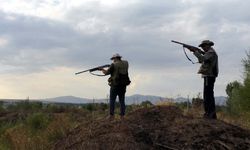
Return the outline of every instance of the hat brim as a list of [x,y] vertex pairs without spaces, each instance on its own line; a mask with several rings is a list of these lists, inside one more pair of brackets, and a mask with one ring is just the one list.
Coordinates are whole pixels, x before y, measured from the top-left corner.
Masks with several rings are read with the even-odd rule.
[[214,46],[214,43],[212,42],[208,43],[203,43],[198,46],[201,47],[202,47],[206,45],[210,46]]
[[118,57],[111,57],[110,60],[112,60],[116,58],[121,58],[121,56],[116,56]]

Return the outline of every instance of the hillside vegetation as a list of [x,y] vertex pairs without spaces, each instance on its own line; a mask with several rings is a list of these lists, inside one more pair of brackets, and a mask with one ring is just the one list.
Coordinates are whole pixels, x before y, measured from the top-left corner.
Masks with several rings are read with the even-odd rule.
[[[157,106],[152,105],[148,100],[139,105],[133,105],[127,106],[128,115],[121,121],[118,116],[113,122],[106,118],[108,113],[108,104],[64,105],[53,104],[45,105],[41,103],[25,101],[2,109],[0,115],[0,149],[6,150],[11,149],[25,150],[29,149],[33,150],[64,149],[156,149],[249,149],[250,141],[250,135],[248,130],[234,125],[229,124],[219,120],[208,120],[200,118],[202,111],[200,106],[191,106],[187,111],[185,103],[179,104],[168,103],[169,106],[165,105]],[[226,115],[223,111],[219,111],[219,119],[224,119],[222,114]],[[118,104],[116,111],[119,111]],[[238,124],[243,127],[245,125]]]

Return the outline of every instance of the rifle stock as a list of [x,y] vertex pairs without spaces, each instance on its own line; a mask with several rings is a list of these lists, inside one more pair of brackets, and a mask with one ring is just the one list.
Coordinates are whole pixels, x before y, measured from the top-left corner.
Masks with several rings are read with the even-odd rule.
[[96,71],[103,68],[110,67],[110,66],[111,65],[108,64],[104,65],[96,67],[82,71],[75,73],[75,75],[82,74],[80,73],[89,72],[87,71],[91,72]]

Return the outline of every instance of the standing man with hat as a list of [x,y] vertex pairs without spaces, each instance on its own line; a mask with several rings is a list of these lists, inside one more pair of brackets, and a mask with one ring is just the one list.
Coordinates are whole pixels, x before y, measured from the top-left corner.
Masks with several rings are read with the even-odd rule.
[[216,52],[212,46],[215,44],[212,41],[208,40],[203,40],[199,46],[200,47],[204,50],[204,52],[196,49],[190,49],[197,58],[202,65],[201,65],[199,70],[198,73],[201,74],[204,79],[204,92],[203,90],[204,108],[205,112],[204,114],[204,118],[215,119],[217,119],[216,112],[215,104],[214,91],[214,84],[218,75],[219,70],[218,67],[218,57]]
[[118,54],[114,54],[111,58],[111,59],[113,62],[110,67],[106,70],[104,69],[100,69],[105,75],[109,75],[110,73],[111,77],[108,80],[110,87],[110,118],[111,120],[114,119],[114,114],[116,97],[118,96],[119,97],[120,109],[120,116],[122,120],[125,114],[125,108],[126,108],[125,104],[125,100],[126,86],[130,84],[130,80],[128,76],[128,70],[129,66],[128,61],[124,60],[121,60],[122,56]]

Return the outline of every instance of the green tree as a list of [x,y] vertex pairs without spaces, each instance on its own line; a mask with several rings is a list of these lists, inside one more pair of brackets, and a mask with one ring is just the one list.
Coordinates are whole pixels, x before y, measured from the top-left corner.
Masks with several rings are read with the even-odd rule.
[[242,60],[243,65],[244,69],[243,79],[243,83],[236,81],[229,83],[226,88],[226,92],[228,96],[228,103],[227,101],[228,110],[230,110],[230,112],[237,113],[241,113],[250,112],[250,72],[250,51],[246,53],[247,57]]
[[226,88],[226,92],[228,96],[228,99],[226,105],[227,103],[227,110],[231,113],[237,113],[240,108],[238,107],[240,106],[239,103],[239,99],[240,99],[239,95],[239,91],[242,86],[242,84],[240,82],[236,81],[229,83]]
[[247,54],[247,57],[242,60],[244,68],[244,81],[243,83],[244,85],[240,91],[241,100],[242,108],[245,111],[250,111],[250,50]]
[[249,77],[250,73],[250,51],[246,53],[247,57],[242,60],[244,68],[244,75],[246,79],[248,78],[249,80],[250,75]]

